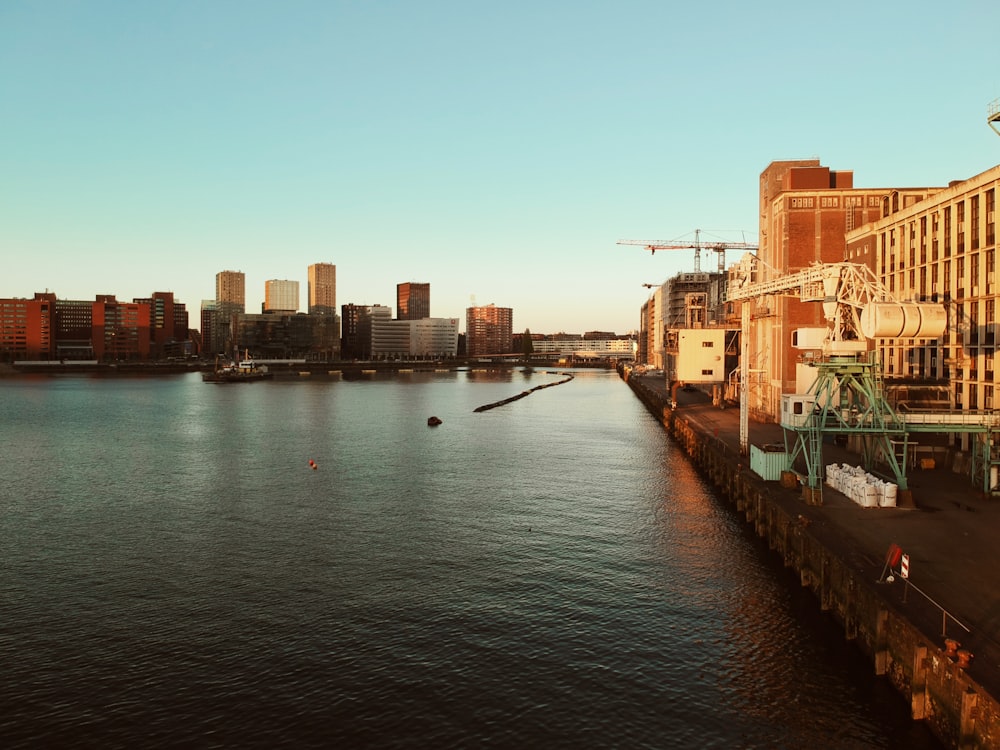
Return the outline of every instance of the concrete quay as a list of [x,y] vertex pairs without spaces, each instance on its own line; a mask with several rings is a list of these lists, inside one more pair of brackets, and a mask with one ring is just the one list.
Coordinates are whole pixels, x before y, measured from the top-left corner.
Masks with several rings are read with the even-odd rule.
[[[913,718],[924,721],[946,747],[967,749],[1000,748],[1000,548],[1000,499],[985,498],[965,475],[942,468],[911,471],[908,477],[915,507],[863,507],[826,484],[819,505],[795,483],[763,480],[749,469],[749,457],[740,455],[738,409],[713,406],[705,393],[679,391],[674,409],[663,377],[639,376],[627,380],[635,393],[727,501],[816,596],[819,606],[842,626],[845,634],[871,661],[876,674],[885,677],[910,705]],[[783,429],[777,424],[749,422],[749,442],[754,445],[784,443]],[[823,444],[823,466],[834,463],[861,464],[861,457],[837,445]],[[894,544],[908,558],[908,579],[902,579],[898,560],[887,576],[886,563]]]

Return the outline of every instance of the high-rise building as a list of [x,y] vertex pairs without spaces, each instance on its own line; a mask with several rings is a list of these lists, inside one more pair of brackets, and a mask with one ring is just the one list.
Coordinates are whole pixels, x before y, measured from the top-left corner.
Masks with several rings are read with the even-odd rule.
[[215,330],[215,324],[217,317],[216,301],[214,300],[202,300],[201,307],[200,323],[201,337],[200,353],[204,355],[218,353],[221,349],[221,344],[220,346],[214,337],[218,334]]
[[308,313],[312,315],[336,315],[336,265],[327,263],[317,263],[308,266]]
[[298,311],[299,301],[299,282],[291,280],[267,280],[265,284],[264,312],[277,312],[294,313]]
[[500,307],[491,304],[487,306],[467,307],[466,336],[466,351],[469,356],[480,356],[507,353],[511,352],[513,316],[512,308]]
[[405,282],[397,285],[397,320],[417,320],[430,317],[430,283]]
[[245,273],[236,271],[223,271],[216,274],[216,301],[222,303],[232,303],[241,306],[241,312],[245,312]]
[[216,353],[228,352],[235,345],[236,316],[245,313],[245,276],[243,272],[231,271],[223,271],[216,274],[216,285],[215,314],[213,318],[212,329],[210,338],[213,343]]

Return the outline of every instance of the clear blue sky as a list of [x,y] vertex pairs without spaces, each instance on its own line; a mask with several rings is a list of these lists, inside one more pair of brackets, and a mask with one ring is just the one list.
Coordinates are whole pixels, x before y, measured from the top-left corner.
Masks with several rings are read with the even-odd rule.
[[856,187],[943,185],[1000,164],[1000,139],[986,124],[987,105],[1000,96],[1000,4],[994,0],[804,3],[579,1],[219,1],[1,0],[0,16],[0,297],[29,297],[48,288],[62,298],[87,299],[106,292],[125,300],[171,290],[196,318],[202,300],[213,298],[215,272],[236,269],[246,273],[248,311],[257,311],[267,279],[297,279],[305,306],[306,267],[317,261],[337,264],[339,303],[394,305],[397,282],[430,282],[433,316],[463,318],[470,301],[514,308],[514,329],[540,333],[635,329],[650,284],[694,267],[690,251],[650,253],[615,243],[620,239],[690,240],[697,228],[713,239],[756,241],[758,175],[773,160],[817,157],[832,169],[853,170]]

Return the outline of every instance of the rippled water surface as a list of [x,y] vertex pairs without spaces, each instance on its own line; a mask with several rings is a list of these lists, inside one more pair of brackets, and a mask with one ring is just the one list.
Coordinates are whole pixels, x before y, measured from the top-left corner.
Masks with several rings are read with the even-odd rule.
[[[203,384],[196,375],[154,379],[11,378],[0,381],[0,741],[6,747],[309,747],[934,748],[935,744],[836,629],[703,482],[616,374],[582,371],[573,380],[481,414],[473,409],[562,378],[561,374],[510,372],[415,373],[354,382],[318,378],[225,386]],[[434,429],[425,423],[432,413],[444,421]]]

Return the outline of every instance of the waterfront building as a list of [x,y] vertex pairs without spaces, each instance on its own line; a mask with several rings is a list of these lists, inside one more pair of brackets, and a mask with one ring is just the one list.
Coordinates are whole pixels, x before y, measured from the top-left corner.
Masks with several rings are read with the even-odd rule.
[[397,285],[397,320],[415,320],[430,317],[430,283],[405,282]]
[[346,359],[367,359],[372,358],[373,328],[377,325],[392,318],[391,308],[380,305],[368,305],[346,304],[341,307],[341,358]]
[[722,324],[724,306],[721,301],[724,290],[724,274],[699,272],[677,274],[654,289],[643,308],[642,317],[643,328],[639,348],[642,362],[656,369],[665,369],[666,355],[671,337],[669,332],[684,328],[700,328]]
[[458,340],[459,318],[425,318],[414,320],[394,320],[384,314],[390,308],[381,308],[371,319],[371,356],[377,358],[448,358],[456,356],[458,349]]
[[355,359],[360,358],[361,347],[358,338],[358,324],[365,307],[351,303],[341,306],[341,356],[345,359]]
[[[821,165],[818,159],[774,161],[760,174],[759,202],[760,215],[757,281],[762,282],[800,271],[817,262],[834,263],[844,261],[847,233],[882,216],[888,201],[896,201],[900,207],[911,206],[936,193],[941,188],[854,188],[852,171],[836,171]],[[798,351],[791,346],[792,333],[799,328],[826,327],[822,305],[802,302],[793,297],[771,296],[753,304],[750,330],[743,333],[748,337],[750,379],[748,383],[749,413],[760,419],[778,420],[780,414],[781,394],[795,393]]]
[[371,359],[375,354],[374,347],[377,336],[381,347],[390,348],[393,344],[387,339],[391,338],[392,332],[377,335],[376,331],[381,328],[384,323],[391,320],[392,312],[390,307],[377,304],[369,306],[359,306],[357,310],[355,348],[355,358],[362,359]]
[[265,297],[263,305],[263,312],[277,312],[289,314],[294,314],[298,311],[299,303],[299,282],[292,280],[267,280],[265,284]]
[[660,330],[660,342],[662,342],[662,327],[657,325],[657,309],[662,305],[662,286],[656,289],[643,304],[640,311],[640,320],[637,351],[636,355],[638,362],[656,367],[656,356],[659,351],[659,367],[662,367],[662,343],[658,347],[655,337],[656,331]]
[[410,356],[427,357],[454,357],[458,354],[459,318],[436,318],[426,317],[417,320],[399,321],[408,323],[410,331],[410,343],[409,352]]
[[510,353],[512,349],[512,337],[513,315],[512,308],[498,307],[492,304],[486,306],[470,307],[466,309],[466,343],[467,355],[471,357]]
[[[533,355],[548,356],[565,356],[585,360],[612,359],[634,359],[637,347],[636,338],[630,335],[618,336],[610,332],[594,332],[581,335],[562,333],[547,335],[531,334]],[[513,351],[523,351],[522,334],[514,334]]]
[[229,353],[235,344],[235,316],[245,313],[245,276],[243,272],[233,271],[223,271],[216,274],[216,293],[214,311],[212,318],[210,339],[213,345],[213,353]]
[[308,266],[308,280],[307,284],[308,302],[307,312],[311,315],[336,315],[336,265],[328,263],[316,263]]
[[53,314],[56,301],[54,293],[36,293],[32,299],[20,299],[16,298],[0,299],[0,361],[9,362],[20,360],[48,360],[55,354],[55,340],[53,334]]
[[188,317],[186,307],[183,303],[177,302],[171,292],[154,292],[150,298],[135,298],[132,302],[149,305],[150,311],[151,341],[151,356],[155,359],[183,356],[189,353],[189,340]]
[[[995,383],[997,335],[997,303],[1000,292],[997,283],[997,203],[1000,196],[1000,164],[967,180],[957,181],[916,201],[906,191],[889,191],[883,198],[879,217],[846,233],[845,261],[868,264],[897,301],[941,302],[947,308],[948,326],[941,340],[879,339],[875,342],[885,378],[947,383],[951,407],[966,410],[995,409],[1000,403],[1000,387]],[[968,434],[954,437],[968,442]]]
[[339,334],[335,317],[316,315],[272,312],[257,314],[239,314],[235,316],[235,346],[241,353],[248,351],[254,359],[297,359],[313,361],[331,361],[339,359]]
[[216,338],[215,324],[217,311],[216,306],[216,301],[214,300],[202,300],[200,312],[200,326],[201,336],[200,353],[205,354],[214,354],[221,351],[221,345],[217,345]]
[[93,328],[92,322],[93,300],[68,300],[56,299],[55,304],[54,320],[55,336],[56,358],[62,360],[94,360],[95,356],[92,340]]
[[34,299],[0,300],[0,357],[3,361],[40,360],[88,361],[96,359],[108,361],[136,361],[183,352],[188,340],[187,314],[183,304],[174,302],[172,293],[156,293],[148,299],[135,299],[132,303],[119,302],[114,295],[99,295],[93,300],[58,300],[54,293],[35,293]]
[[145,303],[131,303],[119,302],[114,295],[98,295],[92,306],[92,342],[95,358],[104,361],[141,361],[149,358],[151,349],[150,306]]

